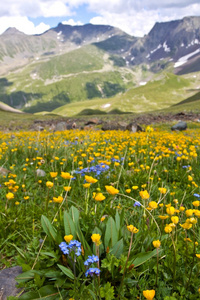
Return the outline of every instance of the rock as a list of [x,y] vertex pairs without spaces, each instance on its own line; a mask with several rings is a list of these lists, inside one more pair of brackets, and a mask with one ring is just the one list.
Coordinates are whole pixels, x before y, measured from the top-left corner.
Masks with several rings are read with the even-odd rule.
[[140,125],[137,124],[133,122],[132,122],[130,123],[126,126],[126,130],[128,130],[133,133],[138,132],[144,131],[143,130]]
[[178,123],[171,127],[171,130],[174,131],[182,131],[187,129],[187,123],[183,121],[179,121]]
[[66,124],[67,126],[66,122],[60,122],[56,124],[55,127],[54,131],[63,131],[67,129],[67,128]]
[[36,175],[39,177],[45,177],[46,176],[46,172],[41,169],[37,169],[36,171]]
[[101,124],[101,121],[98,120],[100,119],[94,118],[89,120],[84,124],[85,126],[92,125],[97,125]]
[[15,266],[15,267],[4,269],[1,271],[0,272],[0,299],[2,300],[6,300],[8,296],[15,296],[22,290],[16,287],[17,283],[15,280],[15,277],[20,274],[22,273],[22,268],[18,266]]
[[77,125],[74,121],[73,123],[68,123],[66,126],[66,128],[67,130],[74,129],[78,126]]
[[103,124],[103,125],[101,129],[104,131],[111,130],[125,130],[125,128],[121,126],[117,123],[111,122],[107,123]]
[[8,170],[2,167],[0,167],[0,175],[2,176],[6,176],[9,172],[10,174],[10,170]]

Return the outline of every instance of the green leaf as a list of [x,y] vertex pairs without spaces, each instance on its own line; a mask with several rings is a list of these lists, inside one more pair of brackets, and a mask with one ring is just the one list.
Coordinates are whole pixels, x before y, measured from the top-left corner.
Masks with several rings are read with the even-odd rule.
[[120,217],[117,209],[115,217],[116,227],[116,228],[119,234],[119,232],[121,227],[120,224]]
[[76,237],[76,232],[74,223],[71,216],[70,215],[66,210],[64,213],[64,225],[65,235],[73,235],[74,240]]
[[40,254],[43,255],[44,255],[57,259],[59,259],[59,255],[54,252],[42,252],[42,250]]
[[44,287],[40,288],[38,292],[30,292],[23,294],[20,298],[20,300],[37,300],[41,299],[50,300],[54,300],[58,299],[58,297],[59,293],[57,289],[55,289],[52,285],[48,285],[46,286],[42,286]]
[[78,224],[79,220],[79,211],[76,207],[72,206],[71,205],[69,212],[71,215],[73,221],[75,225]]
[[83,248],[86,255],[91,255],[92,253],[92,251],[83,234],[80,228],[80,226],[78,223],[77,228],[77,236],[82,245]]
[[123,246],[124,248],[123,239],[120,240],[115,244],[113,248],[110,249],[110,253],[117,257],[118,258],[120,257],[123,252]]
[[59,243],[57,232],[57,230],[55,228],[50,222],[46,216],[42,215],[41,220],[41,224],[44,231],[50,239],[57,243]]
[[33,279],[34,278],[34,274],[35,274],[34,270],[28,270],[30,271],[22,272],[24,273],[18,275],[15,279],[18,283],[25,282]]
[[105,238],[104,243],[105,241],[105,248],[107,249],[108,246],[112,247],[117,243],[118,239],[118,233],[117,231],[115,222],[113,218],[111,216],[108,220],[106,225]]
[[114,287],[110,285],[112,284],[110,282],[106,282],[108,283],[104,284],[104,286],[100,288],[100,296],[106,299],[107,300],[111,300],[115,298],[114,295]]
[[[144,263],[150,259],[154,256],[157,255],[157,250],[158,249],[153,249],[155,250],[143,253],[138,254],[136,258],[135,257],[131,263],[135,265],[133,266],[136,267]],[[163,250],[158,250],[160,252]]]
[[57,265],[66,276],[73,280],[74,280],[74,275],[71,270],[61,265],[57,264]]

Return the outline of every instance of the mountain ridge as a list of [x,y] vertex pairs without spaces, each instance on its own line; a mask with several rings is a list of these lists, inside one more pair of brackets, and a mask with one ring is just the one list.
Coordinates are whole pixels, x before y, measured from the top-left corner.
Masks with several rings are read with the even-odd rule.
[[[200,17],[186,17],[182,19],[166,22],[156,23],[148,34],[143,37],[136,37],[129,35],[118,28],[108,25],[97,25],[89,24],[74,26],[61,24],[38,35],[27,35],[14,28],[10,28],[0,35],[0,101],[17,109],[21,109],[27,112],[38,112],[42,110],[51,111],[68,103],[98,99],[98,101],[117,96],[124,98],[128,90],[144,85],[151,80],[157,80],[155,76],[163,71],[180,75],[200,71]],[[141,107],[145,107],[145,102],[149,107],[153,107],[147,92],[144,96],[140,94]],[[176,105],[174,94],[179,101],[183,101],[183,91],[173,91],[173,100]],[[190,91],[186,97],[193,96]],[[190,84],[194,81],[191,74]],[[131,96],[129,102],[136,98]],[[198,81],[196,78],[196,86]]]

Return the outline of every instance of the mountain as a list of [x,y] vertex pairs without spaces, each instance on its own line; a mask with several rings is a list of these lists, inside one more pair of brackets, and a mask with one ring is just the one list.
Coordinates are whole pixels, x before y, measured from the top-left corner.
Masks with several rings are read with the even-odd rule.
[[[131,36],[119,29],[108,25],[96,25],[88,24],[81,26],[72,26],[59,23],[57,27],[53,28],[39,35],[27,35],[13,28],[9,28],[0,37],[0,101],[16,109],[20,109],[26,112],[52,111],[56,109],[61,111],[63,105],[72,105],[80,101],[88,107],[93,101],[99,103],[99,109],[103,105],[110,104],[110,100],[114,99],[114,110],[121,99],[131,102],[122,109],[134,111],[143,109],[152,110],[156,107],[160,108],[183,101],[187,97],[191,97],[198,91],[200,64],[200,17],[186,17],[180,20],[161,23],[156,23],[149,33],[141,38]],[[167,93],[161,93],[161,88],[166,88],[164,84],[170,77],[170,72],[175,74],[179,77],[173,77],[170,90],[171,100],[167,101]],[[173,80],[181,83],[181,88],[173,88]],[[156,96],[156,91],[160,92],[160,101]],[[135,98],[140,99],[140,109]]]

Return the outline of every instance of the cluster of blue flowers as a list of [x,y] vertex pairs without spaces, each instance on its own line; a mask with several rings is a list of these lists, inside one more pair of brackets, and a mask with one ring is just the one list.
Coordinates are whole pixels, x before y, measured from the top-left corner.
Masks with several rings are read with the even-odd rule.
[[[100,274],[100,270],[98,268],[94,268],[92,267],[88,269],[87,270],[85,273],[86,278],[89,275],[93,277],[95,275],[99,276]],[[98,256],[92,255],[93,256],[88,256],[88,258],[84,263],[84,265],[88,267],[89,266],[93,263],[97,263],[99,260]]]
[[75,240],[73,240],[68,244],[65,242],[61,242],[61,245],[60,243],[59,247],[63,253],[63,254],[67,255],[71,253],[72,251],[74,252],[76,256],[80,256],[81,254],[81,243]]
[[98,256],[92,255],[93,256],[88,256],[88,258],[84,263],[85,266],[88,266],[93,263],[97,263],[99,260]]
[[81,174],[81,176],[85,176],[85,172],[86,173],[94,172],[96,176],[98,176],[102,173],[108,170],[109,170],[109,166],[105,164],[101,163],[99,165],[93,166],[87,168],[83,168],[82,170],[79,169],[74,172],[77,174]]
[[[79,241],[75,240],[71,240],[68,245],[66,242],[61,242],[59,246],[59,247],[63,253],[63,254],[68,255],[73,251],[75,254],[75,256],[80,256],[81,254],[81,244]],[[92,256],[88,256],[88,258],[84,263],[85,266],[88,267],[92,264],[95,263],[99,262],[99,260],[98,256],[94,255],[90,255]],[[99,276],[100,274],[100,270],[97,268],[95,268],[91,267],[86,270],[85,274],[86,278],[88,275],[92,276],[96,275]]]
[[184,165],[186,166],[182,166],[182,168],[189,168],[191,166],[189,165]]
[[87,277],[89,275],[93,277],[95,275],[99,276],[100,274],[100,270],[97,268],[90,268],[86,271],[85,276]]

